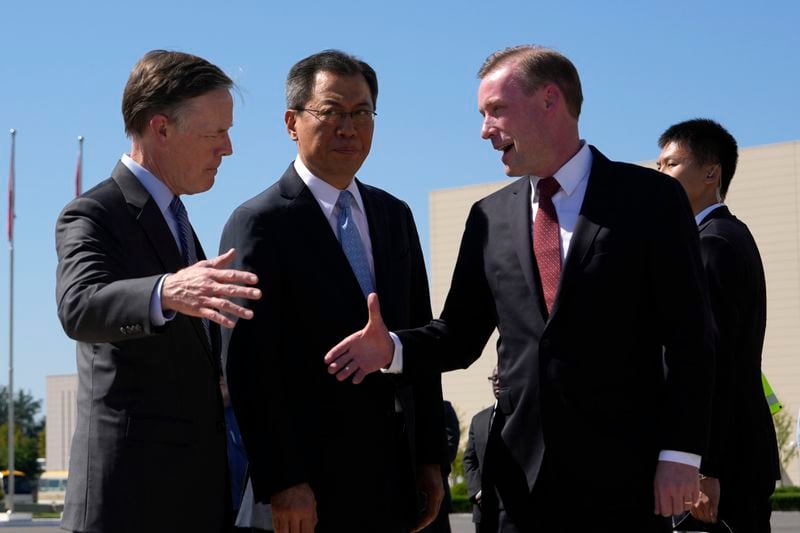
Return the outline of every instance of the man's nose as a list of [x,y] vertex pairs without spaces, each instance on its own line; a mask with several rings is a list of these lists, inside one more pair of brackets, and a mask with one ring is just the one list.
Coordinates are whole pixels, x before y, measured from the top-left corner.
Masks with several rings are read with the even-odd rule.
[[482,124],[481,131],[481,139],[489,139],[492,134],[494,129],[494,125],[492,119],[489,117],[484,117]]
[[223,142],[221,148],[221,156],[229,156],[233,154],[232,142],[228,133],[226,132],[224,136]]
[[347,137],[352,137],[356,135],[356,130],[352,115],[346,114],[341,117],[340,122],[337,127],[337,133],[342,136]]

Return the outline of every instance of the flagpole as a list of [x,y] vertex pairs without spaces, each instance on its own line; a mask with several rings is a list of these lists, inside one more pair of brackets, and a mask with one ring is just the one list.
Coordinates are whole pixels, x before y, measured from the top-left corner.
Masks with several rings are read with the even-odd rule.
[[79,135],[78,140],[79,145],[78,158],[76,173],[76,197],[80,196],[82,192],[82,169],[83,151],[83,147],[84,137]]
[[9,179],[9,212],[8,216],[9,230],[9,311],[9,357],[8,380],[8,468],[9,474],[7,508],[8,513],[13,514],[14,510],[15,480],[14,447],[14,406],[13,395],[14,391],[13,382],[13,311],[14,267],[13,224],[15,216],[14,208],[15,152],[15,142],[16,130],[11,128],[11,167]]

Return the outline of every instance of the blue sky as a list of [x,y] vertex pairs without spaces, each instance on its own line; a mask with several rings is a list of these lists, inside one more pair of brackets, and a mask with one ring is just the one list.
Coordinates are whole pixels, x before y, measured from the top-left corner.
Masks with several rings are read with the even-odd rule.
[[[144,52],[158,47],[199,54],[222,67],[239,85],[232,135],[235,154],[224,161],[212,191],[186,200],[191,219],[209,255],[216,251],[222,226],[233,208],[277,180],[296,152],[284,129],[283,81],[292,63],[324,48],[339,48],[358,55],[376,68],[381,86],[373,151],[358,176],[406,200],[412,207],[428,255],[428,195],[431,190],[504,179],[498,153],[479,137],[480,117],[476,110],[477,70],[486,56],[498,48],[533,42],[558,49],[574,61],[582,77],[585,100],[581,121],[581,135],[613,159],[641,161],[657,156],[656,137],[672,122],[703,115],[722,121],[744,147],[800,139],[800,30],[800,3],[788,0],[765,2],[716,1],[630,2],[527,1],[277,2],[265,0],[128,2],[15,0],[3,3],[0,29],[0,188],[5,191],[9,164],[10,128],[17,128],[15,260],[15,386],[44,399],[45,375],[75,373],[74,345],[63,333],[56,316],[54,226],[59,210],[72,198],[78,135],[85,136],[84,183],[86,189],[107,177],[119,156],[129,149],[119,110],[122,91],[131,67]],[[8,247],[0,243],[0,383],[7,384],[8,344]],[[2,195],[0,218],[5,224],[7,205]]]

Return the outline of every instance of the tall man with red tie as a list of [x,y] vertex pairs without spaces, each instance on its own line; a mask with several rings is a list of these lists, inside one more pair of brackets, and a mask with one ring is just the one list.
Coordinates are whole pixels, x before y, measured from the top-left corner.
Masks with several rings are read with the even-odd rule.
[[345,339],[325,356],[330,370],[342,380],[355,373],[355,379],[390,364],[411,376],[466,367],[477,359],[494,328],[499,329],[498,358],[499,382],[498,406],[484,459],[484,506],[492,496],[499,510],[498,524],[481,523],[481,530],[506,532],[616,530],[643,532],[670,531],[669,516],[684,510],[698,498],[698,467],[706,444],[712,376],[711,340],[708,336],[708,304],[691,210],[682,188],[652,170],[611,161],[579,136],[577,124],[583,97],[578,73],[569,59],[550,49],[525,45],[491,54],[479,71],[478,107],[483,117],[482,135],[500,152],[506,174],[522,178],[476,203],[469,214],[449,293],[441,317],[424,327],[392,333],[403,348],[395,354],[393,340],[381,321],[377,298],[370,296],[370,320],[367,327]]

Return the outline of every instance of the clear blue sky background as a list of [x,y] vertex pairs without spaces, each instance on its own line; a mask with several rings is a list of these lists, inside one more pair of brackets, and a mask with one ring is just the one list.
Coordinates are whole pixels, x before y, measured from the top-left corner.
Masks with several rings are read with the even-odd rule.
[[[239,85],[232,136],[235,154],[223,162],[214,189],[185,202],[207,253],[215,252],[222,227],[232,209],[276,180],[293,158],[296,149],[284,131],[283,81],[291,64],[324,48],[339,48],[358,55],[375,67],[381,84],[373,151],[358,176],[406,200],[412,207],[428,254],[428,195],[432,190],[504,179],[498,153],[479,137],[480,117],[476,108],[476,70],[487,55],[497,49],[526,42],[555,47],[572,59],[582,76],[585,100],[581,123],[581,135],[616,160],[643,161],[657,156],[656,138],[672,122],[704,115],[723,122],[744,147],[800,139],[800,29],[800,1],[769,1],[577,2],[436,0],[390,2],[229,0],[115,2],[14,0],[0,6],[0,184],[5,191],[9,162],[10,128],[17,128],[15,266],[15,385],[44,399],[46,375],[75,373],[74,345],[64,334],[56,317],[54,221],[73,194],[78,135],[85,135],[84,182],[86,189],[107,177],[119,156],[129,149],[119,110],[122,91],[131,67],[144,52],[157,47],[197,53],[222,67]],[[0,383],[5,384],[8,359],[8,248],[0,243]],[[5,226],[7,205],[2,194],[0,216]]]

